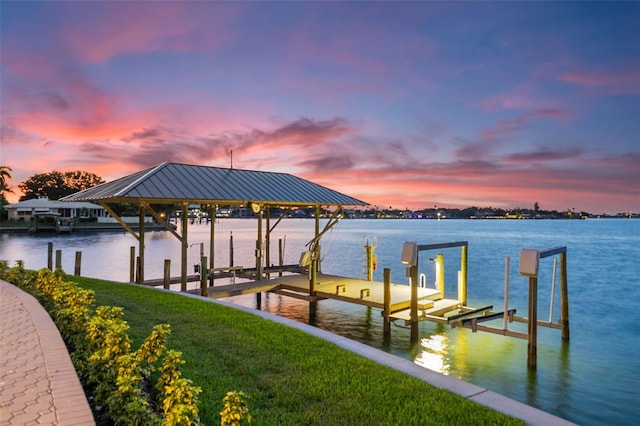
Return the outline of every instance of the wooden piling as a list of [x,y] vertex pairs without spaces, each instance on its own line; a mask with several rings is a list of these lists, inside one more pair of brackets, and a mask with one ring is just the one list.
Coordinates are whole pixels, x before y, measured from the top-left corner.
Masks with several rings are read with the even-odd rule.
[[467,286],[468,270],[467,266],[468,258],[468,245],[463,245],[461,249],[461,264],[459,286],[459,298],[462,305],[465,306],[467,305]]
[[[279,239],[279,266],[282,266],[284,263],[284,251],[283,240],[281,239]],[[279,277],[282,277],[282,271],[279,272]]]
[[560,282],[561,290],[560,288],[561,306],[561,328],[562,340],[570,341],[569,314],[568,289],[567,270],[567,260],[566,251],[561,253],[560,254]]
[[385,339],[389,339],[391,331],[390,311],[391,299],[391,272],[389,268],[384,268],[383,273],[384,284],[383,293],[383,335]]
[[411,331],[411,343],[414,343],[418,341],[418,323],[419,325],[418,316],[418,269],[417,265],[413,265],[410,267],[411,285],[410,315]]
[[444,298],[445,284],[444,257],[444,254],[437,254],[436,259],[437,269],[437,273],[436,286],[438,290],[441,294],[441,297]]
[[55,269],[58,270],[62,270],[62,250],[58,249],[55,253]]
[[182,222],[181,231],[182,237],[181,260],[181,292],[185,292],[187,289],[187,260],[188,238],[188,203],[183,201],[182,208]]
[[81,274],[81,262],[82,252],[78,251],[75,254],[74,276],[80,276]]
[[133,283],[134,281],[135,283],[135,263],[136,261],[135,246],[131,246],[130,249],[130,271],[129,282]]
[[527,364],[529,368],[536,369],[537,365],[537,291],[538,277],[529,277],[528,325],[528,349]]
[[139,242],[138,257],[137,274],[138,272],[137,283],[140,284],[144,284],[144,276],[145,254],[145,209],[141,204],[139,207]]
[[170,271],[171,267],[171,260],[169,259],[165,259],[164,262],[164,267],[163,288],[166,289],[170,289],[171,279]]
[[366,244],[365,249],[366,247],[367,265],[367,281],[372,281],[373,279],[373,253],[374,247]]
[[206,297],[208,296],[207,281],[208,270],[207,267],[207,259],[206,255],[201,257],[200,272],[201,276],[200,285],[200,295]]
[[52,242],[48,242],[48,251],[47,264],[47,268],[52,271],[53,271],[53,244]]

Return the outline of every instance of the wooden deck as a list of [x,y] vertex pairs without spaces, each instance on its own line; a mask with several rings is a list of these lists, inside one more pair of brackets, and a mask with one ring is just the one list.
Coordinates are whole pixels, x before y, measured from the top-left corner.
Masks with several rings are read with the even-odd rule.
[[[332,299],[384,310],[384,283],[318,273],[316,281],[316,291],[315,296],[309,295],[309,279],[307,275],[295,274],[269,279],[208,287],[208,297],[215,298],[222,298],[261,292],[271,292],[310,301],[326,299]],[[442,299],[441,293],[437,290],[432,288],[418,288],[418,307],[421,320],[431,319],[428,317],[441,316],[461,307],[459,300],[447,299]],[[395,284],[391,283],[390,318],[408,321],[411,296],[410,287],[405,284]],[[199,289],[189,291],[199,295]]]

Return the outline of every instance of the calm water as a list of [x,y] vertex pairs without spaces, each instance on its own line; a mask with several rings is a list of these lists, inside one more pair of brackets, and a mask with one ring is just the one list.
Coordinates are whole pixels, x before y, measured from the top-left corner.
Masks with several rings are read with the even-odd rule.
[[[360,278],[362,274],[362,247],[364,238],[377,238],[377,264],[373,279],[382,281],[382,268],[391,268],[393,282],[406,283],[404,268],[399,260],[403,241],[412,240],[422,244],[453,241],[469,241],[469,306],[491,304],[500,311],[503,304],[505,257],[511,257],[509,308],[515,308],[520,316],[527,316],[528,280],[517,273],[518,256],[522,247],[541,249],[567,245],[571,342],[561,342],[560,331],[539,327],[538,332],[538,369],[533,373],[526,368],[527,341],[424,322],[420,324],[420,342],[411,346],[408,328],[392,327],[391,344],[383,345],[381,311],[330,300],[319,302],[313,325],[390,352],[424,366],[487,388],[577,423],[587,425],[632,425],[640,418],[640,321],[639,298],[640,220],[592,219],[587,221],[345,220],[323,238],[323,272]],[[27,268],[36,269],[46,266],[47,241],[63,252],[63,269],[72,273],[76,250],[83,253],[82,275],[128,282],[129,248],[137,245],[133,237],[125,233],[76,234],[63,236],[51,235],[36,236],[1,234],[0,259],[25,261]],[[256,235],[256,221],[228,219],[216,223],[216,266],[227,265],[229,257],[229,236],[233,233],[236,265],[252,266]],[[290,218],[278,225],[272,235],[272,259],[277,259],[278,238],[284,241],[286,263],[296,263],[313,233],[313,221]],[[146,278],[162,278],[163,259],[170,258],[173,265],[180,265],[180,243],[166,231],[147,234],[146,249]],[[262,299],[261,309],[309,323],[308,303],[268,293]],[[553,267],[552,257],[540,262],[538,319],[549,319]],[[201,241],[208,247],[209,226],[196,224],[189,227],[189,266],[198,263]],[[459,266],[459,248],[444,249],[447,295],[456,296],[456,272]],[[435,268],[428,258],[436,252],[421,253],[420,268],[429,286],[433,286]],[[232,298],[235,303],[255,307],[255,295]],[[555,322],[559,317],[559,280],[552,315]],[[510,329],[526,331],[521,324],[509,324]],[[500,328],[501,320],[490,324]],[[171,275],[180,275],[177,267]]]

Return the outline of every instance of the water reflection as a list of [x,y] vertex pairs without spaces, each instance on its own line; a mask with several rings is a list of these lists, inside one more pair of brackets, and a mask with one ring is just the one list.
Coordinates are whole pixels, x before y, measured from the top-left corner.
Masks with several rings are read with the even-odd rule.
[[450,370],[450,366],[448,362],[447,357],[449,342],[448,338],[446,334],[436,334],[421,339],[420,344],[422,351],[415,357],[414,362],[421,366],[441,373],[448,374]]

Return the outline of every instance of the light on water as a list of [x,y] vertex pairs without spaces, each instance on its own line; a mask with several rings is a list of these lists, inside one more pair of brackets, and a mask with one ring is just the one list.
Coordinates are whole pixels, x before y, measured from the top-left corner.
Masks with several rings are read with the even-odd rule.
[[[332,300],[318,301],[315,316],[311,317],[308,302],[268,293],[262,297],[260,309],[301,321],[411,360],[422,366],[481,386],[583,425],[633,425],[640,416],[640,359],[637,355],[640,339],[639,287],[640,267],[640,220],[610,219],[591,219],[582,221],[552,220],[344,220],[322,239],[323,273],[362,278],[363,240],[376,237],[377,268],[372,279],[382,281],[382,268],[391,268],[393,283],[407,283],[404,266],[399,262],[403,242],[409,240],[424,244],[468,240],[468,306],[494,305],[494,311],[502,311],[506,256],[511,257],[509,300],[509,309],[516,309],[518,316],[527,316],[528,280],[518,274],[517,262],[521,247],[544,249],[560,246],[567,246],[571,340],[563,343],[559,330],[538,327],[538,358],[536,371],[527,370],[527,341],[428,322],[419,323],[420,340],[415,344],[410,343],[410,331],[401,324],[393,324],[389,343],[384,341],[382,317],[379,310]],[[63,252],[63,270],[73,272],[75,251],[82,251],[82,275],[124,282],[129,280],[129,248],[137,245],[136,239],[125,233],[73,234],[64,236],[0,234],[0,260],[24,260],[28,269],[46,267],[47,241]],[[227,219],[216,222],[216,266],[229,265],[229,236],[234,238],[235,265],[254,266],[256,220]],[[152,232],[147,235],[145,275],[147,279],[163,277],[164,259],[172,259],[172,275],[179,276],[180,242],[168,232]],[[297,263],[306,243],[313,237],[313,220],[291,219],[278,224],[272,235],[271,258],[277,259],[278,239],[284,240],[286,263]],[[420,255],[419,264],[427,286],[434,287],[436,275],[435,264],[428,260],[440,252],[444,255],[445,295],[457,298],[457,272],[460,267],[460,250],[456,248]],[[538,319],[547,321],[551,309],[553,269],[553,258],[541,259],[538,295]],[[198,262],[201,242],[208,251],[209,226],[197,224],[189,227],[188,263],[190,270]],[[559,279],[554,291],[553,322],[560,320]],[[250,295],[228,299],[235,303],[256,308],[256,296]],[[509,329],[526,333],[526,324],[510,323]],[[502,318],[491,322],[490,326],[502,328]]]

